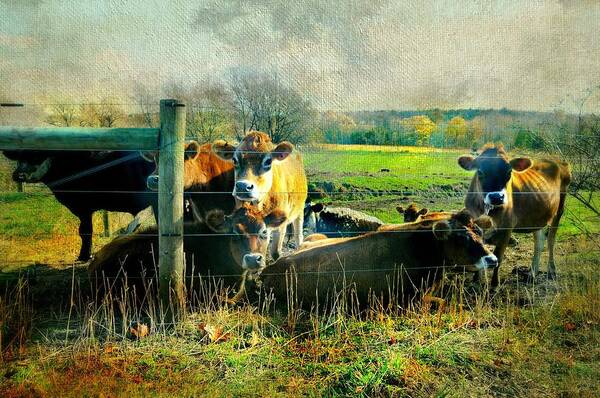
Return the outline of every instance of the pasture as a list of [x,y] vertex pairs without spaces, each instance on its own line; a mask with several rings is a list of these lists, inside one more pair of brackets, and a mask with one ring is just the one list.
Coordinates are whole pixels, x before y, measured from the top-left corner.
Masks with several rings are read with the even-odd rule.
[[[548,281],[542,274],[533,284],[525,284],[518,268],[529,265],[533,246],[531,236],[517,235],[518,245],[509,249],[501,273],[501,286],[494,292],[470,286],[470,277],[447,278],[446,308],[417,302],[400,312],[374,307],[368,312],[348,317],[341,305],[327,314],[305,313],[263,304],[257,307],[194,302],[184,322],[175,328],[161,328],[153,311],[138,312],[128,304],[87,304],[82,297],[84,267],[70,268],[79,248],[76,219],[43,188],[26,186],[26,193],[17,193],[9,181],[10,163],[0,160],[0,278],[3,291],[0,301],[0,396],[40,395],[47,396],[115,395],[116,390],[136,395],[282,396],[595,396],[600,388],[600,257],[600,219],[572,198],[568,198],[558,237],[557,253],[558,281]],[[361,210],[394,224],[402,219],[394,207],[415,202],[432,210],[460,210],[470,177],[455,161],[464,150],[393,147],[323,145],[303,149],[310,191],[315,200]],[[94,251],[111,239],[102,237],[101,215],[95,215]],[[125,226],[131,217],[113,214],[112,230]],[[148,336],[132,338],[131,327],[139,334],[138,321],[150,326]],[[21,269],[24,278],[5,283]],[[61,273],[45,270],[49,268],[69,268]]]

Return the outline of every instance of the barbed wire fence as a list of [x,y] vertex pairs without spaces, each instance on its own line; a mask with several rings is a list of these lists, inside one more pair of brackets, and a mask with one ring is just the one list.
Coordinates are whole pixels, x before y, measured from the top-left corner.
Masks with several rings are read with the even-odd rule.
[[[377,216],[390,223],[400,222],[400,215],[395,211],[396,206],[414,202],[432,210],[460,210],[472,175],[460,169],[456,162],[458,155],[470,152],[471,148],[447,146],[423,146],[350,144],[335,141],[335,137],[324,138],[325,122],[320,120],[320,125],[296,146],[303,155],[309,183],[309,198],[335,206],[344,206]],[[16,268],[38,262],[52,262],[65,252],[64,243],[71,237],[70,246],[78,244],[76,219],[55,203],[52,192],[43,184],[17,184],[12,180],[15,163],[0,156],[0,222],[4,223],[0,234],[5,242],[2,250],[3,262]],[[103,127],[127,126],[148,126],[157,122],[158,106],[124,103],[26,103],[16,107],[5,104],[0,109],[0,125],[34,126],[47,125]],[[222,116],[224,109],[197,104],[188,104],[188,138],[208,143],[218,139],[236,140],[239,135],[233,122]],[[110,235],[126,228],[133,216],[111,213],[110,222],[104,213],[96,215],[95,224],[105,226],[97,229],[94,235],[95,251],[107,242]],[[574,210],[567,205],[566,218],[577,227],[575,234],[583,234],[597,245],[598,219]],[[57,255],[46,256],[44,260],[28,258],[13,246],[27,244],[34,246],[41,240],[56,241]],[[141,191],[116,191],[98,190],[87,193],[117,193],[136,195]],[[193,192],[189,195],[223,194],[227,192]],[[577,139],[578,133],[570,133],[565,139]],[[188,232],[185,236],[204,236]],[[412,134],[405,131],[399,131],[395,134]],[[525,154],[535,152],[531,150],[522,150]],[[6,252],[15,251],[12,256]],[[40,217],[43,212],[50,213]]]

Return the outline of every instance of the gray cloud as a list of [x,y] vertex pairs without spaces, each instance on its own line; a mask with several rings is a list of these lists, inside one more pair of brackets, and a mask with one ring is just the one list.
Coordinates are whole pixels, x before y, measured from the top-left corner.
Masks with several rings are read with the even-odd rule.
[[147,0],[98,2],[91,0],[34,0],[15,2],[0,0],[0,83],[18,95],[32,98],[58,94],[80,98],[116,96],[130,92],[137,80],[156,92],[171,80],[187,85],[208,79],[223,79],[239,68],[273,73],[297,87],[322,109],[377,109],[431,107],[503,107],[537,110],[551,110],[590,87],[600,84],[600,43],[597,39],[600,22],[600,3],[592,1],[544,1],[508,0],[489,2],[447,0],[421,2],[419,7],[408,1],[365,0],[328,2],[315,0],[283,1],[208,0],[199,2]]

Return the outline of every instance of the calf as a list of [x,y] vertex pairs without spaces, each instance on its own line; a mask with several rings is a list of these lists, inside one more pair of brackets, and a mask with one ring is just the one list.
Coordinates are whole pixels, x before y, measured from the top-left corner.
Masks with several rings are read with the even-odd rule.
[[[186,221],[197,220],[203,220],[210,210],[219,209],[229,213],[233,210],[235,202],[230,193],[234,185],[234,172],[232,163],[224,160],[215,154],[210,143],[201,145],[195,141],[190,141],[185,145],[184,168],[184,193],[186,204]],[[159,183],[158,168],[147,178],[147,185],[150,190],[157,191]],[[154,155],[150,157],[158,166],[158,157]],[[192,211],[198,214],[192,215]]]
[[98,210],[126,212],[134,215],[149,206],[156,208],[157,196],[146,188],[146,178],[152,173],[154,166],[137,153],[117,152],[58,151],[5,151],[4,156],[18,162],[12,178],[17,182],[36,183],[40,182],[48,186],[58,201],[65,206],[80,220],[79,233],[82,243],[78,257],[79,261],[86,261],[90,258],[92,249],[92,214]]
[[329,237],[346,237],[359,235],[370,231],[374,231],[384,224],[382,221],[375,217],[355,210],[343,207],[333,207],[325,206],[320,203],[315,204],[308,203],[305,205],[304,218],[312,221],[314,217],[314,230],[309,232],[321,233]]
[[[228,287],[236,285],[245,270],[263,267],[268,248],[268,238],[267,227],[277,227],[285,220],[285,216],[277,210],[262,218],[261,214],[251,209],[244,207],[236,210],[231,216],[225,216],[222,210],[210,210],[202,222],[186,223],[184,239],[184,249],[186,261],[186,275],[196,275],[214,276],[221,280]],[[153,278],[157,262],[158,236],[156,227],[150,229],[115,239],[101,249],[90,264],[89,271],[92,276],[99,278],[103,277],[114,278],[125,272],[133,285],[143,287],[137,279],[142,276]]]
[[417,209],[416,204],[412,203],[405,209],[401,206],[397,206],[396,209],[398,213],[403,214],[403,218],[405,223],[418,221],[428,219],[432,220],[433,219],[442,218],[452,214],[451,212],[439,211],[435,212],[431,212],[426,208]]
[[307,183],[301,155],[296,151],[291,143],[285,141],[275,145],[267,134],[260,132],[253,131],[248,133],[237,147],[230,145],[224,141],[216,141],[213,146],[216,153],[224,159],[233,163],[235,172],[235,185],[232,193],[236,200],[236,207],[240,207],[246,202],[256,207],[264,216],[276,210],[282,211],[286,216],[286,221],[274,231],[273,236],[272,257],[276,258],[281,255],[287,224],[292,223],[294,240],[297,248],[301,245],[303,236],[302,232],[304,208],[304,204],[307,196]]
[[[429,286],[442,277],[443,269],[473,272],[497,266],[497,259],[483,244],[480,225],[489,228],[492,222],[487,216],[474,221],[468,212],[463,211],[446,218],[435,221],[429,220],[394,226],[382,231],[371,232],[357,237],[322,240],[320,245],[315,245],[278,260],[259,272],[263,288],[268,292],[272,291],[277,298],[286,298],[288,293],[288,272],[294,272],[297,286],[293,286],[293,294],[308,307],[318,301],[324,303],[328,295],[341,290],[345,286],[353,286],[359,299],[364,304],[370,295],[390,295],[393,288],[401,295],[408,297],[418,288]],[[392,287],[395,281],[399,283]]]
[[[463,156],[458,159],[458,163],[463,169],[476,172],[471,182],[465,201],[465,206],[476,215],[487,214],[492,217],[497,228],[492,239],[496,245],[494,253],[501,262],[512,232],[525,233],[534,233],[534,254],[531,267],[531,276],[535,277],[538,272],[541,252],[543,248],[544,234],[543,228],[549,225],[548,240],[549,259],[548,264],[548,276],[554,279],[556,272],[554,258],[554,246],[557,229],[563,212],[568,186],[571,180],[570,166],[566,163],[549,159],[532,160],[525,157],[510,159],[503,146],[489,144],[483,147],[479,156]],[[498,267],[493,272],[492,285],[498,285]]]

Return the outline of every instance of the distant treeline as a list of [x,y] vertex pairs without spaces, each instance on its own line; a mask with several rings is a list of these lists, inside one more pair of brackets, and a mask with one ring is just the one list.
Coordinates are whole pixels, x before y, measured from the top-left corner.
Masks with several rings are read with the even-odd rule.
[[504,109],[457,109],[453,110],[429,109],[418,111],[394,111],[325,112],[322,116],[322,138],[326,143],[348,144],[395,145],[476,148],[486,142],[503,142],[506,146],[533,149],[540,149],[545,146],[540,130],[551,128],[557,116],[553,113],[527,112]]
[[[553,113],[527,112],[504,109],[446,109],[363,111],[348,112],[340,111],[319,112],[302,92],[269,75],[241,71],[226,82],[202,82],[195,84],[169,84],[162,88],[162,98],[178,98],[187,105],[187,138],[208,142],[223,138],[237,141],[249,130],[265,131],[275,142],[286,140],[296,143],[323,142],[328,143],[476,148],[485,142],[503,142],[506,146],[538,150],[544,147],[544,133],[560,124],[557,119],[572,118],[576,116]],[[131,92],[118,98],[99,98],[80,103],[72,98],[48,98],[43,100],[44,105],[19,108],[0,108],[0,124],[72,126],[96,127],[145,126],[158,127],[158,98],[140,84]]]

